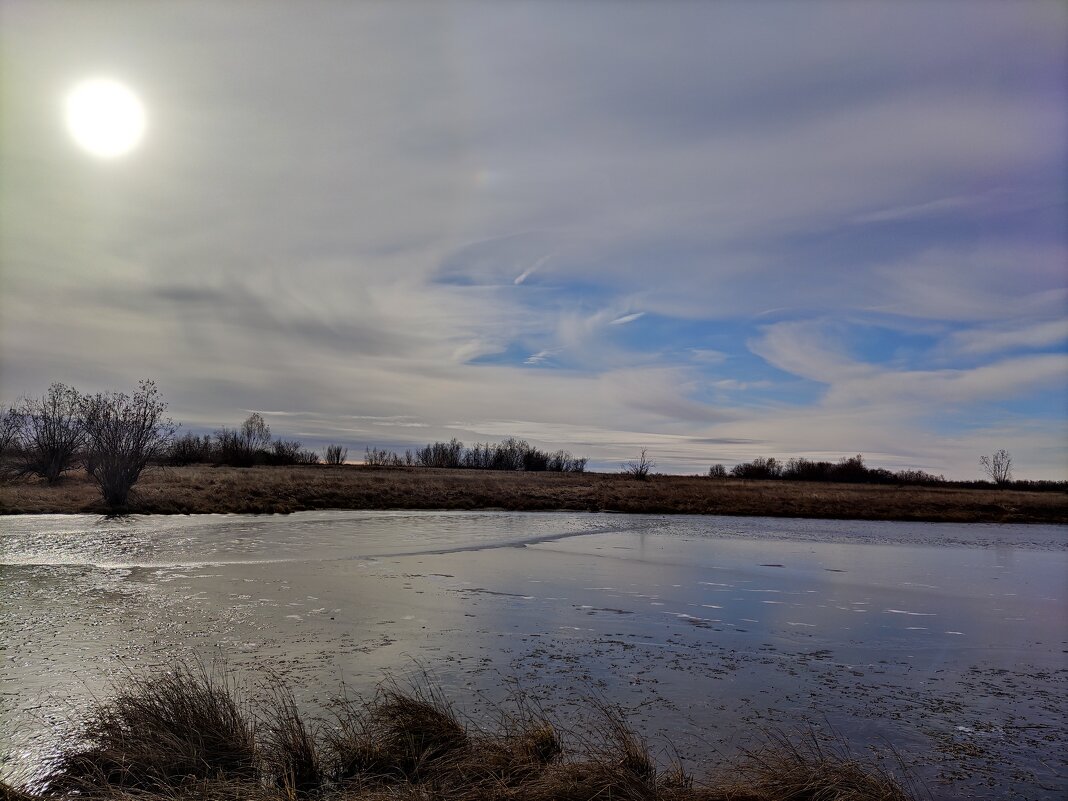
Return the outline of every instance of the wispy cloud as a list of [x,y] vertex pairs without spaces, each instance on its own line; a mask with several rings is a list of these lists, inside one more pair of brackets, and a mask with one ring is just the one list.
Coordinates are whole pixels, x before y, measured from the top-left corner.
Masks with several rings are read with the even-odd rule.
[[530,365],[538,365],[544,363],[558,353],[560,350],[551,350],[545,349],[532,354],[525,359],[523,363]]
[[975,328],[954,332],[946,343],[947,349],[961,354],[972,355],[981,355],[1019,349],[1038,349],[1051,347],[1068,341],[1068,317],[1026,325],[1003,326]]

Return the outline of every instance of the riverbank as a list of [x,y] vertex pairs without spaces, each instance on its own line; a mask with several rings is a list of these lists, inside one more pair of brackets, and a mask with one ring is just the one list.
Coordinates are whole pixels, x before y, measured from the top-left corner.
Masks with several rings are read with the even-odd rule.
[[[700,514],[903,521],[996,523],[1068,523],[1068,493],[1013,490],[813,483],[722,479],[688,476],[653,476],[643,482],[623,475],[596,473],[568,474],[401,468],[369,468],[356,465],[236,468],[195,465],[147,470],[136,487],[129,512],[152,514],[234,513],[276,513],[328,509],[409,509],[543,511],[612,511],[632,513]],[[40,482],[16,482],[0,486],[0,514],[92,513],[105,511],[95,487],[84,474],[75,473],[52,487]]]

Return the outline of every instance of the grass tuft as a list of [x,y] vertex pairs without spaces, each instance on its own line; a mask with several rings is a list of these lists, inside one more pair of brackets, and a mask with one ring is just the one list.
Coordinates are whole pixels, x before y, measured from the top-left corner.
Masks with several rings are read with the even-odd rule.
[[464,724],[450,704],[434,690],[383,687],[369,701],[335,700],[332,720],[303,718],[290,690],[275,680],[255,715],[223,672],[185,666],[159,676],[131,679],[110,701],[97,705],[86,726],[84,744],[64,750],[39,796],[0,782],[0,801],[86,800],[115,801],[292,801],[310,796],[328,801],[727,801],[909,801],[912,796],[888,774],[821,748],[815,737],[793,741],[782,734],[770,736],[767,747],[749,755],[726,782],[696,784],[677,761],[663,769],[651,755],[647,743],[627,725],[619,710],[595,702],[597,733],[569,753],[557,728],[540,714],[521,707],[521,714],[504,718],[494,731]]
[[448,702],[431,690],[414,689],[408,693],[390,686],[381,689],[369,703],[345,701],[336,713],[340,725],[330,742],[336,776],[343,781],[378,782],[394,782],[398,780],[419,783],[431,776],[440,776],[470,752],[471,742],[465,727],[459,722]]
[[273,774],[273,784],[285,791],[287,795],[308,795],[322,790],[327,780],[320,756],[320,747],[314,731],[299,713],[291,690],[276,680],[272,684],[263,719],[264,736],[261,746],[265,771]]
[[794,801],[908,801],[912,796],[887,771],[857,761],[841,748],[831,751],[812,734],[791,739],[781,732],[766,733],[767,742],[760,750],[749,752],[739,769],[741,787],[761,798]]
[[128,686],[94,710],[84,732],[86,746],[65,752],[45,781],[50,795],[62,795],[114,788],[160,792],[199,780],[251,780],[257,776],[259,758],[252,725],[226,673],[182,664],[172,671],[150,677],[130,678]]

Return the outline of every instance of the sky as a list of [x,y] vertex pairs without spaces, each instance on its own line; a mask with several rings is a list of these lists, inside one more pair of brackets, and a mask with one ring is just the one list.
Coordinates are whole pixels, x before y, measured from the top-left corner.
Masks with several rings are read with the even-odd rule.
[[[0,401],[41,393],[55,380],[89,391],[133,389],[140,378],[155,379],[185,431],[209,431],[260,411],[276,433],[314,445],[342,442],[357,459],[366,447],[399,448],[455,437],[469,444],[513,435],[590,458],[593,469],[616,470],[645,447],[661,472],[694,473],[759,457],[836,459],[859,453],[873,466],[979,478],[979,455],[1009,449],[1019,478],[1068,479],[1068,5],[1058,2],[359,3],[60,3],[0,1]],[[63,123],[64,99],[77,82],[97,75],[120,80],[142,99],[148,119],[143,141],[127,155],[103,160],[78,147]]]

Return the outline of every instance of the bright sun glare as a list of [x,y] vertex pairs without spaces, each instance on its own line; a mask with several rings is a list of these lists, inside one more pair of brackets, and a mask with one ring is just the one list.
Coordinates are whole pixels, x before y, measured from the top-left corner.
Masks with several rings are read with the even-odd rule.
[[134,92],[119,82],[105,78],[93,78],[78,83],[65,98],[65,118],[68,129],[75,142],[82,148],[96,157],[108,159],[127,154],[140,143],[146,129],[146,118],[144,106]]

